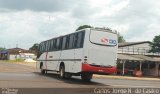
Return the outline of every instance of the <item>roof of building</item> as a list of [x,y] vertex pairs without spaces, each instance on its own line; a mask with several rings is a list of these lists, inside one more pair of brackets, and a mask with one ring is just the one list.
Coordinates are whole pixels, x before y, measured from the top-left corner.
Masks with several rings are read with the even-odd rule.
[[18,48],[10,48],[8,49],[6,50],[24,50],[26,49]]
[[13,54],[24,53],[30,52],[30,51],[25,49],[19,48],[9,48],[11,49],[7,49],[9,53],[9,54]]
[[4,54],[8,53],[8,50],[2,50],[1,49],[0,54]]
[[146,43],[152,43],[149,41],[143,41],[139,42],[129,42],[119,43],[118,46],[121,47],[129,46],[134,45]]
[[160,62],[160,58],[157,58],[143,55],[138,55],[124,54],[118,54],[118,59],[123,60],[129,60],[142,61],[149,61],[156,62]]

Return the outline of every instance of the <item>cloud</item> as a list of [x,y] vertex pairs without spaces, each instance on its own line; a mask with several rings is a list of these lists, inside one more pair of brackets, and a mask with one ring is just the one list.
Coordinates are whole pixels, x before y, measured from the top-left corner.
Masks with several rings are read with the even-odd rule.
[[[143,41],[147,40],[148,41],[152,41],[152,40],[156,34],[160,34],[159,33],[155,33],[153,32],[158,32],[160,31],[156,28],[159,28],[158,24],[160,23],[156,21],[160,19],[160,16],[158,12],[157,12],[158,10],[159,12],[160,6],[156,4],[160,2],[155,0],[151,1],[141,0],[130,0],[128,7],[128,8],[123,11],[118,15],[116,16],[120,16],[118,17],[114,17],[117,18],[118,22],[124,23],[128,23],[129,24],[128,31],[127,30],[125,38],[129,41]],[[150,27],[152,25],[150,24],[154,24],[154,28],[152,28],[152,31]],[[122,19],[118,18],[121,17],[122,18],[124,19]],[[147,36],[149,37],[144,37]]]
[[[75,22],[70,19],[68,19],[70,15],[66,13],[37,13],[30,11],[24,11],[24,12],[6,13],[1,14],[0,17],[0,23],[4,23],[0,26],[0,40],[1,46],[13,47],[17,44],[19,44],[20,47],[27,48],[31,47],[34,43],[38,43],[42,41],[46,40],[50,38],[56,37],[60,35],[67,34],[65,33],[73,32],[75,28],[73,24]],[[63,16],[64,15],[66,16]]]
[[159,27],[160,21],[159,23],[160,17],[160,1],[158,0],[147,1],[145,0],[87,0],[48,0],[0,0],[0,24],[1,22],[0,29],[0,46],[13,47],[18,43],[20,47],[25,48],[29,48],[35,43],[52,38],[53,37],[62,35],[67,34],[73,32],[78,26],[86,24],[98,27],[109,27],[116,30],[122,34],[127,41],[143,41],[147,40],[152,41],[155,35],[160,34]]
[[76,3],[75,0],[67,0],[67,2],[64,0],[0,0],[0,8],[12,10],[19,11],[27,10],[38,11],[36,12],[42,11],[46,12],[59,11],[67,11],[72,7],[72,3]]

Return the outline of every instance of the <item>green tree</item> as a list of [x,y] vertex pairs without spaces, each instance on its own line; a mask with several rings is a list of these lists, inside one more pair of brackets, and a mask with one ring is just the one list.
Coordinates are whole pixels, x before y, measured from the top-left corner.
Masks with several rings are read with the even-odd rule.
[[3,50],[5,50],[5,48],[1,47],[0,46],[0,51]]
[[76,31],[86,28],[91,28],[93,26],[87,25],[81,25],[83,26],[79,26],[76,30]]
[[151,44],[151,48],[150,52],[155,52],[153,53],[158,52],[160,52],[160,35],[156,36],[155,36]]
[[36,55],[38,51],[38,47],[39,45],[40,44],[36,43],[31,47],[30,46],[29,50],[35,52]]
[[118,43],[121,43],[126,42],[122,35],[121,36],[119,32],[118,35]]

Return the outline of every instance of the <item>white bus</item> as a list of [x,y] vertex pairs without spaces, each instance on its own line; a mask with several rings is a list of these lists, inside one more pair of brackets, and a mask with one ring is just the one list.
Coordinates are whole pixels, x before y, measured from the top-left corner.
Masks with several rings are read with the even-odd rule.
[[117,38],[117,33],[113,32],[110,30],[106,29],[86,28],[87,29],[80,30],[70,34],[54,38],[41,42],[39,46],[39,53],[37,59],[37,65],[40,70],[41,68],[41,73],[44,74],[48,72],[46,71],[55,71],[59,73],[61,79],[62,78],[70,78],[72,75],[81,76],[82,80],[89,81],[91,80],[93,74],[112,74],[116,72],[116,68],[117,52],[117,45],[118,47]]

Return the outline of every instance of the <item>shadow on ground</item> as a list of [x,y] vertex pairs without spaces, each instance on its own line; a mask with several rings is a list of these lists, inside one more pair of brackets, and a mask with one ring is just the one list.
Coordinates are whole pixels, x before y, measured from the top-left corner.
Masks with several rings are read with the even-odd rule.
[[42,74],[38,72],[33,72],[36,74],[42,76],[50,77],[50,78],[62,81],[65,83],[71,84],[75,84],[79,85],[77,84],[82,85],[90,85],[103,86],[109,86],[101,83],[95,82],[91,80],[90,82],[86,82],[80,79],[80,77],[73,76],[72,78],[68,79],[60,79],[58,74],[54,73],[48,73],[44,75],[42,75]]

